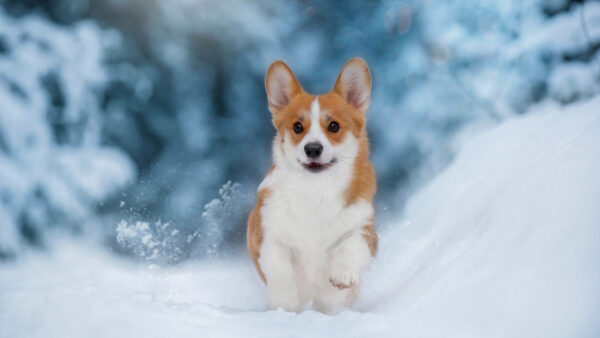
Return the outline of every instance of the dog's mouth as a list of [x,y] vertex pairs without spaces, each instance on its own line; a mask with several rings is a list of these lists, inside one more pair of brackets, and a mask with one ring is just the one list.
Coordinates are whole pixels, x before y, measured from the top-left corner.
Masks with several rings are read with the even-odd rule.
[[320,172],[330,167],[338,161],[334,159],[327,163],[312,162],[306,163],[301,163],[303,167],[311,172],[315,173]]

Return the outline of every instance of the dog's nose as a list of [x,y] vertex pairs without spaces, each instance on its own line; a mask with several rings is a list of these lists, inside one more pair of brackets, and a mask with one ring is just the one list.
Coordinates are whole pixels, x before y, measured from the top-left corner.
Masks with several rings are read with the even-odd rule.
[[314,159],[319,157],[323,151],[323,147],[320,143],[316,142],[310,142],[312,143],[307,143],[304,148],[304,150],[307,156]]

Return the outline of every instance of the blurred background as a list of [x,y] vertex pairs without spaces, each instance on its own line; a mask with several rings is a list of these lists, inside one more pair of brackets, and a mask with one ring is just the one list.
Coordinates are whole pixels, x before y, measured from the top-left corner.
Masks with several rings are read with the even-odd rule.
[[343,63],[358,55],[368,62],[373,76],[372,102],[368,114],[368,129],[372,143],[372,159],[378,176],[377,225],[382,228],[401,213],[408,198],[449,163],[463,142],[475,134],[525,112],[536,103],[549,100],[564,106],[597,94],[600,65],[600,3],[594,1],[540,0],[319,1],[315,0],[272,1],[204,0],[0,0],[0,260],[15,260],[26,250],[44,250],[54,237],[88,241],[136,259],[165,263],[235,254],[244,250],[245,220],[254,203],[254,192],[271,164],[270,143],[275,131],[271,124],[263,84],[265,69],[277,58],[288,63],[306,90],[316,94],[329,91]]

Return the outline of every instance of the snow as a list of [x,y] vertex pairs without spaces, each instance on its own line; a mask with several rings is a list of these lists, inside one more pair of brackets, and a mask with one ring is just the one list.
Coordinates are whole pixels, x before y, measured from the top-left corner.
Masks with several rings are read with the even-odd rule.
[[549,80],[549,86],[548,90],[551,96],[560,102],[568,103],[581,98],[589,98],[598,92],[596,82],[597,74],[591,66],[585,63],[579,62],[569,62],[561,65],[555,68],[551,74]]
[[[86,5],[67,9],[52,5],[23,16],[0,13],[0,337],[35,336],[283,336],[487,336],[600,336],[599,251],[592,240],[599,238],[598,119],[598,80],[600,72],[600,2],[558,0],[351,2],[334,10],[330,3],[204,2],[185,0],[144,4],[145,22],[137,22],[141,0],[98,2],[95,17],[60,26],[42,13],[86,12]],[[264,288],[239,244],[243,243],[243,222],[254,198],[254,190],[269,163],[269,152],[250,152],[248,147],[267,150],[272,136],[262,83],[265,69],[274,59],[285,59],[309,91],[327,91],[340,67],[351,55],[368,60],[374,79],[373,102],[368,115],[374,162],[380,183],[377,207],[382,250],[365,277],[361,298],[351,310],[334,317],[312,312],[295,314],[266,310]],[[82,235],[71,239],[68,231]]]
[[[309,310],[299,314],[266,310],[265,289],[247,256],[189,261],[183,265],[166,267],[138,264],[118,258],[102,249],[72,240],[54,241],[47,253],[27,252],[15,262],[0,265],[0,337],[110,337],[114,336],[235,337],[357,337],[361,336],[400,337],[592,337],[600,335],[600,322],[597,317],[600,310],[600,245],[600,170],[600,97],[563,107],[550,102],[537,105],[524,117],[512,119],[471,139],[461,150],[450,166],[410,199],[404,215],[391,223],[380,226],[381,249],[370,270],[365,272],[362,293],[353,308],[333,317]],[[137,230],[149,227],[140,223],[133,226]],[[131,234],[124,223],[122,234]]]
[[591,1],[581,5],[573,6],[569,12],[558,15],[547,22],[537,22],[532,24],[516,45],[509,48],[508,55],[513,58],[535,50],[540,51],[571,53],[576,53],[584,51],[591,45],[600,42],[600,3]]
[[6,50],[0,57],[0,178],[0,257],[17,256],[27,245],[43,243],[47,230],[59,225],[81,232],[83,220],[88,220],[96,215],[96,206],[131,182],[136,174],[134,164],[121,150],[105,145],[101,139],[101,106],[97,93],[107,80],[103,64],[104,32],[94,23],[85,20],[69,28],[61,27],[41,17],[32,15],[13,19],[0,8],[0,34]]
[[121,248],[131,251],[137,256],[153,263],[170,263],[177,262],[182,253],[182,249],[177,245],[177,241],[179,232],[177,229],[170,230],[171,223],[167,222],[163,223],[160,221],[155,222],[154,226],[151,228],[149,223],[140,221],[130,224],[126,220],[122,220],[117,224],[116,231],[116,239]]
[[600,251],[596,241],[600,236],[600,150],[599,116],[600,99],[596,99],[564,109],[548,104],[535,108],[527,118],[514,119],[471,140],[448,169],[408,202],[404,226],[395,228],[382,235],[383,249],[373,270],[381,272],[367,275],[366,286],[378,296],[364,302],[366,308],[401,314],[405,321],[416,327],[436,327],[438,335],[451,330],[469,336],[484,336],[484,332],[493,332],[500,336],[552,337],[591,336],[600,332],[597,314],[600,309],[599,271]]

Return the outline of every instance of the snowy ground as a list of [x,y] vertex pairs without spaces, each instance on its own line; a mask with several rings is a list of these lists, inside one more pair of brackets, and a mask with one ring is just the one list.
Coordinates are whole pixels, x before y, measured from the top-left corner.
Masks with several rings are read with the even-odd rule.
[[310,311],[298,314],[266,310],[265,291],[247,257],[227,261],[197,262],[169,269],[135,266],[89,245],[60,242],[47,254],[30,253],[14,263],[0,265],[0,337],[114,337],[118,336],[185,337],[240,337],[335,336],[346,337],[371,335],[396,337],[598,337],[600,333],[600,219],[600,99],[596,99],[562,109],[547,105],[523,118],[514,119],[478,136],[465,145],[453,164],[411,200],[403,217],[393,226],[385,226],[380,230],[381,250],[371,269],[364,274],[364,286],[359,300],[351,310],[333,317]]

